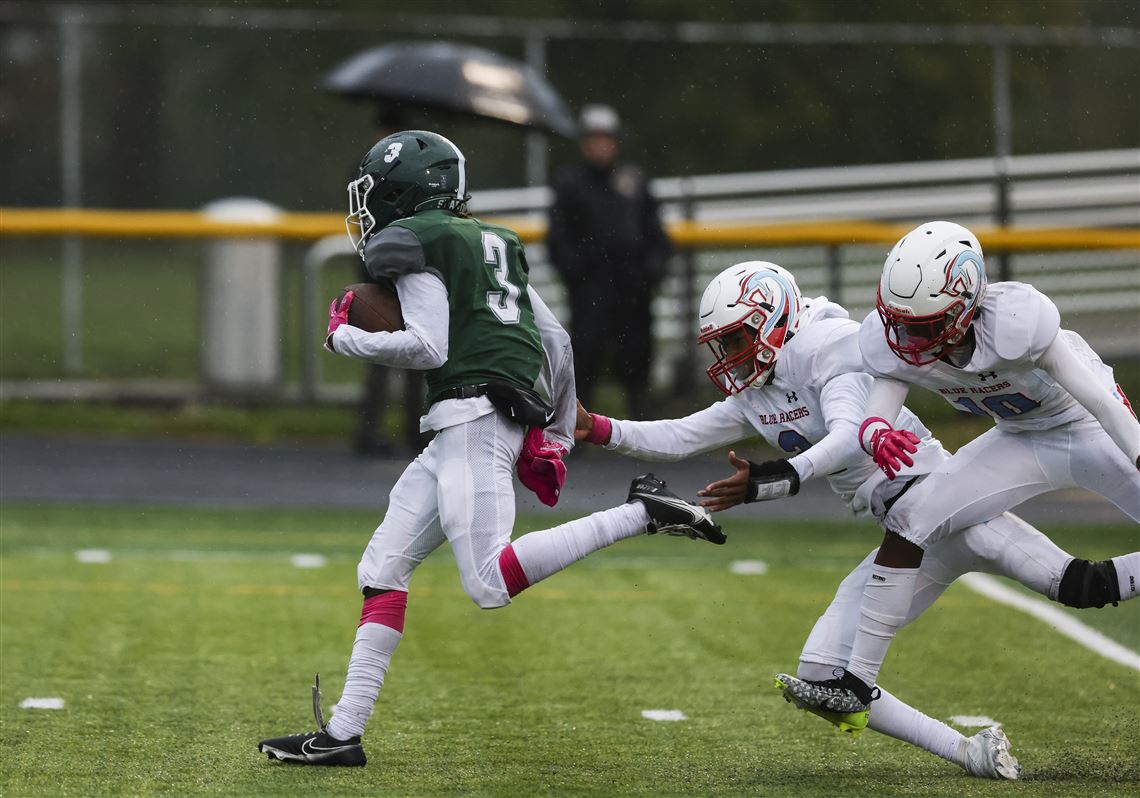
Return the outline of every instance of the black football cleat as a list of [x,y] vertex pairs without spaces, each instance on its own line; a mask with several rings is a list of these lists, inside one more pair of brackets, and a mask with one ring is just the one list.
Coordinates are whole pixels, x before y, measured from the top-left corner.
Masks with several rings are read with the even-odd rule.
[[715,544],[724,544],[727,538],[719,525],[714,523],[709,512],[704,508],[685,501],[667,489],[665,483],[650,473],[636,478],[632,481],[627,502],[640,501],[645,507],[651,521],[646,530],[648,534],[660,534],[680,536],[709,541]]
[[321,704],[320,677],[317,673],[312,689],[312,708],[318,731],[261,740],[258,744],[258,750],[266,754],[270,760],[275,759],[289,763],[326,766],[360,767],[366,765],[367,760],[359,736],[339,741],[327,732]]
[[347,740],[336,740],[326,730],[312,732],[262,740],[258,744],[258,750],[267,755],[269,759],[276,759],[289,763],[313,765],[357,767],[366,765],[367,760],[359,737],[354,737]]

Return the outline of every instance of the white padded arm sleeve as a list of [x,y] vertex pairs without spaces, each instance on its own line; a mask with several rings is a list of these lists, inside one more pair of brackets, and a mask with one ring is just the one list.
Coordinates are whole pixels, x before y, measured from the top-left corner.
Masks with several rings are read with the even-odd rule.
[[652,421],[612,420],[611,439],[606,448],[656,461],[675,461],[756,435],[756,431],[736,401],[729,399],[680,419]]
[[569,335],[533,288],[528,285],[528,292],[545,355],[543,368],[536,389],[543,393],[555,409],[555,421],[543,431],[546,437],[563,445],[569,450],[574,446],[573,436],[576,418],[576,387],[573,363],[573,352]]
[[1140,424],[1128,409],[1109,392],[1063,335],[1058,335],[1037,361],[1037,365],[1051,376],[1083,406],[1093,415],[1116,444],[1134,464],[1140,456]]
[[797,472],[802,482],[817,476],[825,476],[865,460],[867,455],[860,447],[857,437],[858,429],[863,419],[864,408],[867,402],[869,378],[865,374],[847,373],[830,380],[821,391],[820,400],[828,432],[820,441],[804,452],[790,458],[789,463]]
[[439,310],[448,308],[448,294],[445,286],[438,276],[425,272],[400,275],[395,282],[406,329],[401,331],[370,333],[347,324],[339,326],[331,337],[335,353],[366,360],[383,365],[422,370],[437,368],[446,363],[448,352],[449,315]]

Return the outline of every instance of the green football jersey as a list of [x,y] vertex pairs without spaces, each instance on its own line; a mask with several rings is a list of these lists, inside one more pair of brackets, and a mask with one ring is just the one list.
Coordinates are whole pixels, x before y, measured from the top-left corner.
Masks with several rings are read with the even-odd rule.
[[372,277],[394,279],[407,272],[428,272],[438,275],[448,291],[449,333],[447,361],[440,367],[426,372],[429,406],[448,388],[501,381],[522,388],[534,388],[545,358],[528,293],[528,268],[521,242],[512,230],[435,209],[390,223],[365,250],[365,263]]

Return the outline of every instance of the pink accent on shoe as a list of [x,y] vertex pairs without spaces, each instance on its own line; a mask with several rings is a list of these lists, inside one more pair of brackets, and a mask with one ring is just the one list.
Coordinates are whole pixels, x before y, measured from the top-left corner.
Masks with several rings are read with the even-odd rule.
[[404,627],[407,598],[407,592],[394,590],[364,599],[359,627],[369,622],[386,626],[402,634]]
[[586,442],[598,445],[606,445],[610,440],[612,429],[612,423],[610,418],[592,413],[590,413],[593,423],[590,431],[585,438]]
[[499,565],[509,596],[513,597],[528,587],[530,583],[511,545],[507,545],[502,551],[499,558]]

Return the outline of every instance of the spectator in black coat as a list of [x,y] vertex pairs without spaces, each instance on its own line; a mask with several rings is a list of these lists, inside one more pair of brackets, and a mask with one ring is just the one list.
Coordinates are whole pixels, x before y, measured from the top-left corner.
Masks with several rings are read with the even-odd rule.
[[574,349],[577,392],[585,406],[591,407],[598,378],[610,364],[624,390],[630,418],[649,418],[648,393],[653,345],[651,304],[665,272],[671,248],[660,221],[657,204],[649,189],[647,178],[638,168],[618,161],[620,124],[617,113],[607,106],[591,105],[583,109],[580,126],[583,161],[560,175],[555,187],[555,199],[550,211],[548,242],[550,259],[567,289],[571,313],[570,328]]

